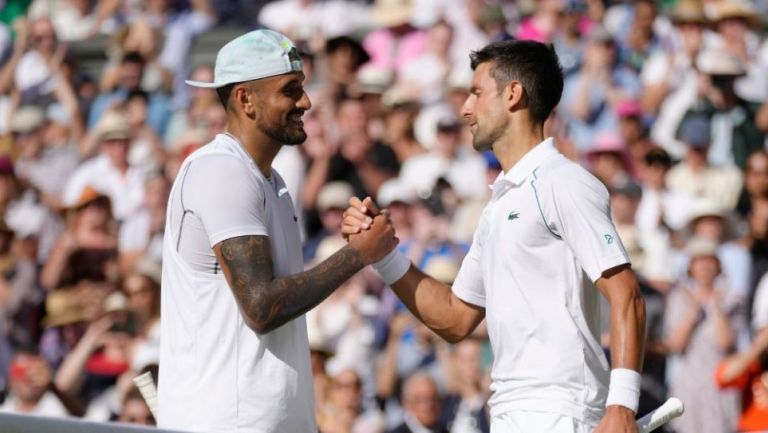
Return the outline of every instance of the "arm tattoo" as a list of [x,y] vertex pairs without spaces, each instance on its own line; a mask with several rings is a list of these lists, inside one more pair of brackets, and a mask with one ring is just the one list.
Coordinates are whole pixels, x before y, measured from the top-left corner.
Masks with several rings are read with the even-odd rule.
[[335,290],[341,284],[364,267],[364,263],[357,251],[347,245],[322,263],[307,271],[285,277],[275,278],[269,238],[265,236],[242,236],[223,241],[215,247],[216,254],[235,297],[249,325],[259,333],[269,332],[298,317],[317,305]]

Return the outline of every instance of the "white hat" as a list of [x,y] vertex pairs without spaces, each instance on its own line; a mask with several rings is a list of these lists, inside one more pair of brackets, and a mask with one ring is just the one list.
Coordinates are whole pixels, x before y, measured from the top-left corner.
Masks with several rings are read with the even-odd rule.
[[707,75],[716,75],[739,76],[743,75],[747,72],[745,66],[741,60],[722,49],[716,49],[710,48],[704,50],[698,55],[696,63],[698,70]]
[[352,187],[348,182],[340,181],[334,181],[328,183],[322,187],[318,195],[316,206],[320,212],[335,208],[336,209],[345,209],[348,207],[350,198],[353,196],[354,192]]
[[12,132],[29,133],[35,131],[45,123],[45,118],[43,110],[41,108],[30,105],[21,108],[15,113],[10,123],[10,128]]
[[415,202],[417,198],[415,192],[411,190],[401,181],[397,177],[386,181],[381,185],[377,193],[377,202],[382,207],[388,207],[394,202],[399,202],[409,204]]
[[271,30],[262,29],[249,32],[234,39],[222,47],[217,54],[214,72],[214,82],[210,83],[190,80],[185,81],[188,85],[203,88],[218,88],[230,84],[249,81],[294,72],[302,71],[302,61],[293,43],[286,36]]

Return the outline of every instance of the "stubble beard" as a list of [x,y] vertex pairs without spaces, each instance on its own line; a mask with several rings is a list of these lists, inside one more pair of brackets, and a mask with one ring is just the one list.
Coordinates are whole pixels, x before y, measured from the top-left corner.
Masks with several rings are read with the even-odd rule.
[[487,132],[482,129],[478,123],[477,129],[473,137],[472,143],[475,150],[479,152],[483,152],[493,150],[494,143],[499,140],[504,133],[504,125],[500,125]]
[[289,120],[282,125],[268,124],[261,123],[261,127],[264,134],[279,143],[290,146],[299,145],[305,142],[307,138],[307,134],[303,126],[300,126],[292,121]]

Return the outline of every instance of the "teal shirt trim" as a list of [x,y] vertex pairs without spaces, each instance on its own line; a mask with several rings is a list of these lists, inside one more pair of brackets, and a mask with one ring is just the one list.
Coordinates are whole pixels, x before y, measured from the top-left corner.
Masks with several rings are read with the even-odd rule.
[[562,237],[557,234],[552,230],[548,224],[544,215],[538,195],[538,192],[535,185],[535,181],[538,179],[537,172],[538,168],[533,170],[533,178],[530,183],[531,188],[532,187],[539,211],[543,222],[545,226],[552,235],[558,239],[562,240]]

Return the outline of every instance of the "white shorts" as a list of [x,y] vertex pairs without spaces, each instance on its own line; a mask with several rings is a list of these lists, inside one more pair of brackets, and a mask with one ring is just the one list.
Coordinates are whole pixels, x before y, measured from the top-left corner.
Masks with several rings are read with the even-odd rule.
[[490,433],[591,433],[595,427],[584,423],[567,416],[553,413],[526,411],[513,411],[504,413],[491,419]]

